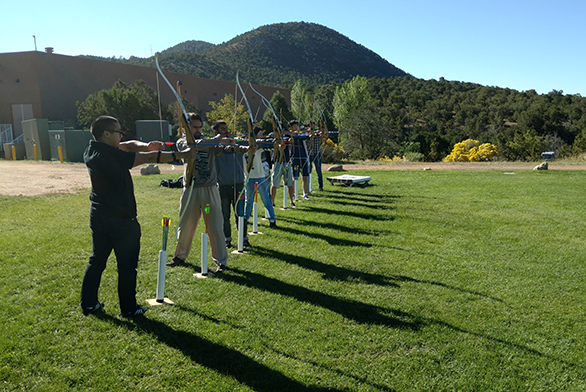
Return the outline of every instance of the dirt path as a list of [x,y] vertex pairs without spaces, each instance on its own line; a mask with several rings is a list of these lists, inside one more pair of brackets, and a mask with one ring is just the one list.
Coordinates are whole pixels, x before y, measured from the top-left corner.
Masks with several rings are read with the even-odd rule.
[[[53,193],[69,193],[89,189],[90,185],[89,175],[84,164],[80,163],[71,163],[23,161],[12,161],[0,160],[0,195],[16,196],[18,195],[29,196]],[[500,170],[504,171],[527,170],[532,170],[536,163],[495,162],[487,163],[429,163],[407,162],[368,162],[357,164],[343,164],[344,170],[422,170],[426,169],[435,170]],[[549,170],[586,170],[586,163],[552,162]],[[182,166],[163,164],[159,166],[162,174],[182,174]],[[132,169],[132,175],[140,175],[141,166]],[[331,166],[326,163],[323,168],[324,172]]]

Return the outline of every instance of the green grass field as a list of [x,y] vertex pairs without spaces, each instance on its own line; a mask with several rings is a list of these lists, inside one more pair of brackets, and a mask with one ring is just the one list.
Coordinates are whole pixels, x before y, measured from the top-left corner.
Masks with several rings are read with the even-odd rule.
[[[199,229],[187,267],[167,269],[166,294],[176,305],[151,307],[143,319],[129,320],[120,317],[116,291],[117,277],[115,259],[111,258],[102,280],[100,299],[106,303],[105,313],[84,317],[79,307],[80,282],[91,250],[88,192],[70,195],[0,198],[0,391],[322,391],[586,391],[586,307],[585,202],[586,173],[579,171],[521,171],[511,174],[495,171],[379,171],[350,173],[374,177],[365,189],[326,185],[324,192],[315,192],[310,201],[299,201],[297,210],[277,211],[279,230],[271,231],[266,220],[261,222],[262,235],[251,237],[252,249],[247,255],[229,255],[230,270],[218,278],[201,280],[192,276],[199,271]],[[134,178],[143,235],[137,293],[139,303],[155,297],[158,253],[162,238],[161,216],[169,213],[174,233],[180,190],[157,187],[162,175]],[[170,234],[169,253],[175,248],[175,238]]]

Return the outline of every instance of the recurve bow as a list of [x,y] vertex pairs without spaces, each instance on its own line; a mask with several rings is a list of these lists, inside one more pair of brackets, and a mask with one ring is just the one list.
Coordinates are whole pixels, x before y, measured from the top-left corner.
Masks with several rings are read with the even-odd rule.
[[[181,99],[173,86],[170,82],[166,77],[161,69],[158,61],[158,57],[159,53],[155,54],[155,63],[158,71],[171,90],[175,96],[181,109],[181,115],[179,119],[180,123],[186,129],[185,134],[186,140],[188,144],[191,148],[195,148],[195,140],[191,132],[190,121],[188,114],[183,104]],[[187,165],[186,175],[184,179],[184,182],[187,187],[190,187],[192,183],[193,172],[195,168],[195,162],[194,158],[188,158],[185,160]]]

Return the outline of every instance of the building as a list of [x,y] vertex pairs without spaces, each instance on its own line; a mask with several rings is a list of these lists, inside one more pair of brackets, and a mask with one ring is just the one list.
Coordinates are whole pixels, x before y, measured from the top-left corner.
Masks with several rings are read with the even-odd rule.
[[[12,124],[14,139],[23,134],[21,121],[34,118],[44,118],[69,122],[77,118],[76,101],[83,101],[91,94],[97,91],[111,88],[117,80],[121,80],[128,85],[138,80],[142,80],[157,92],[157,69],[86,58],[54,54],[51,48],[47,48],[46,52],[34,52],[0,53],[0,124]],[[227,94],[235,95],[236,83],[232,82],[200,78],[193,75],[165,72],[165,76],[174,84],[181,80],[181,95],[195,104],[198,109],[205,111],[210,110],[209,101],[219,101]],[[175,101],[175,97],[160,75],[158,81],[162,105],[167,105]],[[290,90],[263,86],[253,86],[269,100],[276,91],[280,91],[290,103]],[[262,101],[252,90],[246,92],[252,110],[256,113]],[[261,113],[265,110],[261,107]]]

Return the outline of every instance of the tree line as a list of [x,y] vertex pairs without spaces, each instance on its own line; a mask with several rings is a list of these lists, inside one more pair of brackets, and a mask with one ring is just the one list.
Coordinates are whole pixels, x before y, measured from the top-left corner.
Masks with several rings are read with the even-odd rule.
[[[456,144],[468,139],[496,145],[500,160],[539,160],[543,151],[554,151],[559,158],[586,153],[586,98],[576,95],[567,95],[555,90],[547,94],[538,94],[533,90],[520,92],[515,90],[447,80],[424,80],[411,77],[367,78],[358,76],[343,83],[312,85],[299,80],[292,88],[290,108],[282,94],[277,93],[270,99],[283,124],[294,118],[303,123],[324,121],[329,131],[342,130],[341,145],[350,159],[379,159],[383,157],[404,156],[412,160],[439,161],[447,157]],[[121,124],[132,133],[136,119],[166,119],[172,123],[177,122],[177,105],[173,104],[159,112],[157,93],[140,81],[128,86],[118,81],[112,89],[100,91],[89,96],[87,100],[78,104],[78,121],[87,127],[98,114],[111,114],[121,119]],[[222,101],[213,103],[209,119],[226,116],[238,107],[233,97],[226,96]],[[268,132],[272,131],[272,113],[267,108],[262,117],[257,119],[258,125]],[[234,122],[232,131],[236,134],[245,132],[245,118],[240,107],[239,120]],[[192,110],[197,110],[191,102],[183,101]]]

